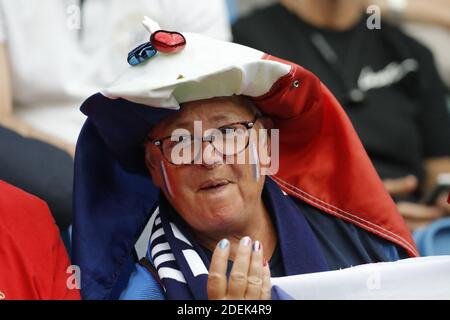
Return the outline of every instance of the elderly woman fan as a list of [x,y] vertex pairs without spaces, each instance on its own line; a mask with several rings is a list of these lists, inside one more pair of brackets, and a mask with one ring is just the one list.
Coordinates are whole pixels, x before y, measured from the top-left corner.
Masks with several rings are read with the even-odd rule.
[[[274,277],[331,270],[364,263],[393,260],[417,254],[414,244],[390,197],[385,191],[345,114],[335,99],[313,74],[299,66],[240,45],[213,40],[196,34],[160,31],[158,40],[177,41],[183,36],[184,42],[180,49],[166,53],[159,51],[142,63],[132,67],[110,87],[86,100],[81,109],[88,117],[77,144],[75,180],[74,260],[82,268],[81,281],[82,295],[88,299],[260,299],[279,298],[278,292],[270,290],[270,276]],[[136,257],[135,245],[144,230],[148,231],[146,257]]]

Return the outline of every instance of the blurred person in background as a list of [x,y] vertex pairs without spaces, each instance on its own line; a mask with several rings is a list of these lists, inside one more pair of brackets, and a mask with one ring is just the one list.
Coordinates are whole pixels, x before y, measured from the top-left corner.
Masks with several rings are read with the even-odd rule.
[[47,202],[61,231],[66,231],[72,221],[72,199],[73,177],[73,159],[67,152],[41,140],[36,139],[23,136],[13,130],[0,126],[0,179],[3,180],[43,199]]
[[[450,62],[447,57],[450,50],[450,1],[446,0],[430,0],[426,1],[418,0],[365,0],[365,4],[367,8],[372,5],[376,5],[380,10],[382,17],[390,22],[399,26],[402,30],[428,47],[433,53],[440,75],[449,88],[450,86]],[[240,17],[248,14],[255,9],[265,7],[278,1],[275,0],[228,0],[230,11],[231,20],[233,24]]]
[[75,300],[80,298],[76,277],[71,278],[72,274],[69,268],[70,263],[63,243],[59,235],[58,229],[45,202],[36,197],[0,180],[0,300],[61,300],[66,299]]
[[107,0],[46,0],[40,1],[18,0],[0,0],[0,151],[0,178],[20,187],[46,200],[55,216],[61,229],[65,229],[71,222],[73,167],[73,157],[77,137],[86,117],[77,109],[84,98],[106,86],[114,77],[128,66],[126,59],[129,49],[149,38],[140,25],[143,14],[157,18],[165,28],[203,33],[222,40],[229,40],[231,36],[227,13],[223,1],[196,0],[195,5],[182,0],[150,0],[132,1]]
[[379,29],[368,29],[368,18],[365,14],[366,1],[342,0],[281,0],[280,2],[255,12],[237,21],[233,27],[233,35],[235,42],[250,46],[298,63],[312,71],[331,89],[346,110],[386,188],[397,201],[399,210],[407,221],[411,229],[415,229],[449,213],[449,207],[443,195],[430,204],[418,203],[433,188],[439,173],[450,172],[450,118],[446,108],[445,96],[447,89],[439,77],[430,51],[396,27],[383,20]]
[[230,37],[227,12],[223,1],[196,1],[194,5],[178,0],[145,0],[129,2],[118,1],[92,0],[79,1],[73,0],[47,0],[36,2],[25,0],[12,1],[8,0],[0,0],[0,56],[1,98],[0,111],[4,120],[13,128],[67,149],[73,153],[73,147],[84,119],[77,107],[84,98],[110,83],[114,75],[126,69],[128,63],[122,58],[127,56],[129,48],[142,42],[148,36],[138,27],[143,14],[159,20],[164,28],[198,32],[227,41]]
[[382,16],[387,18],[390,22],[398,25],[408,34],[421,42],[425,45],[432,51],[438,67],[438,71],[448,87],[450,87],[450,61],[447,59],[450,51],[450,1],[446,0],[430,0],[426,1],[416,0],[366,0],[366,7],[375,4],[380,8]]

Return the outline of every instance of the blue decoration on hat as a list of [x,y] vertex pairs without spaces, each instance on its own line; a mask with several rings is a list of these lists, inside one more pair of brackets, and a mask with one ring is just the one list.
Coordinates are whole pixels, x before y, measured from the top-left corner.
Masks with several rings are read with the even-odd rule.
[[154,56],[157,52],[157,51],[152,45],[150,42],[146,42],[133,49],[128,55],[128,56],[127,60],[130,65],[134,66],[146,61],[147,60]]

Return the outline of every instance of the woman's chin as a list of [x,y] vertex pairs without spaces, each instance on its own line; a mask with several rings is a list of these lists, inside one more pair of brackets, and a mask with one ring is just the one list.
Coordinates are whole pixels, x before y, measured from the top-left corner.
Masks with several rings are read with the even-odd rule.
[[203,209],[202,211],[208,212],[210,216],[227,217],[231,216],[237,212],[241,212],[244,206],[242,198],[238,188],[235,184],[230,184],[225,186],[211,190],[200,191],[197,195],[195,200],[196,204],[202,204]]
[[220,206],[216,205],[209,207],[204,218],[204,225],[208,227],[209,230],[214,230],[233,229],[242,223],[243,219],[242,212],[244,207],[238,203],[234,199],[234,203],[232,202],[225,206]]

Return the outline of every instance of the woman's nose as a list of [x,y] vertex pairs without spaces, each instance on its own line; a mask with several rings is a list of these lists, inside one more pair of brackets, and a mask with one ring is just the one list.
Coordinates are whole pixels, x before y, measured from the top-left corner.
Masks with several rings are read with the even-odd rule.
[[213,144],[208,141],[204,141],[203,143],[202,152],[202,165],[208,168],[212,168],[223,164],[224,162],[223,156],[217,151],[213,145]]

